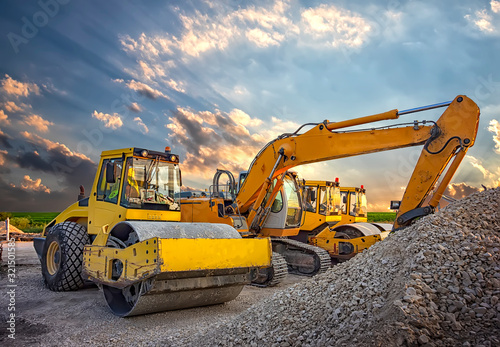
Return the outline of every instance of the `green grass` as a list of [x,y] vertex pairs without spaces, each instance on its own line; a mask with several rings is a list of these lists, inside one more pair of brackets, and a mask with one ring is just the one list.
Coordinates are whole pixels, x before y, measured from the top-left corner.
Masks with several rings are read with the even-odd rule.
[[393,223],[394,221],[396,216],[396,212],[368,212],[368,222],[375,222],[382,223],[380,222]]
[[60,212],[7,212],[12,218],[27,218],[29,221],[29,225],[20,229],[27,233],[41,233],[46,224],[55,218]]
[[12,213],[12,217],[25,217],[29,219],[33,222],[30,224],[46,224],[55,218],[59,213],[60,212],[10,212],[11,215]]

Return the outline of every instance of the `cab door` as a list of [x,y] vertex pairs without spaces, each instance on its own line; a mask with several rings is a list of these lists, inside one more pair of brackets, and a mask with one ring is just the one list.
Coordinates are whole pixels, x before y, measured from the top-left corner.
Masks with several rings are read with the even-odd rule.
[[[123,160],[121,157],[119,158],[104,159],[101,165],[101,170],[96,187],[89,200],[89,215],[88,230],[89,234],[97,234],[104,225],[108,224],[110,229],[120,221],[125,220],[125,209],[119,205],[122,192]],[[114,182],[106,182],[107,170],[113,170],[114,174]]]

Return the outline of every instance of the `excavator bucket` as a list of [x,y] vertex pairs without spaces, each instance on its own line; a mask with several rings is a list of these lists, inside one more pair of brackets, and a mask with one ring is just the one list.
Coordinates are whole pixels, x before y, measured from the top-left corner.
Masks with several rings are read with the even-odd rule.
[[128,221],[119,223],[109,232],[107,246],[86,245],[84,252],[84,271],[92,281],[101,284],[107,304],[114,314],[122,317],[222,303],[232,300],[238,296],[245,284],[249,284],[257,275],[258,268],[270,267],[271,257],[271,245],[268,238],[242,239],[239,233],[232,227],[224,224]]

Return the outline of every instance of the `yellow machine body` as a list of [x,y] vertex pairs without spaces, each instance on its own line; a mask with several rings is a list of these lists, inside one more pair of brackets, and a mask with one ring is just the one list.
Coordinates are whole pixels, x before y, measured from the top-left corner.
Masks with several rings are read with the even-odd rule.
[[[42,262],[42,272],[51,282],[67,275],[57,273],[67,268],[62,262],[61,253],[66,246],[63,240],[53,240],[52,232],[60,232],[61,226],[71,230],[84,230],[85,235],[77,235],[90,241],[80,247],[84,276],[103,287],[105,298],[112,311],[119,316],[126,316],[219,303],[234,299],[245,285],[250,283],[259,269],[271,266],[271,244],[268,238],[243,239],[230,223],[218,224],[219,220],[210,220],[211,223],[182,223],[181,213],[179,158],[168,151],[164,153],[135,148],[102,152],[97,172],[90,195],[71,205],[45,227],[43,237],[51,237],[51,246],[44,245],[44,239],[38,242],[37,252]],[[56,283],[53,290],[68,290]],[[48,265],[49,272],[44,272],[44,262]],[[46,248],[51,249],[48,260]]]

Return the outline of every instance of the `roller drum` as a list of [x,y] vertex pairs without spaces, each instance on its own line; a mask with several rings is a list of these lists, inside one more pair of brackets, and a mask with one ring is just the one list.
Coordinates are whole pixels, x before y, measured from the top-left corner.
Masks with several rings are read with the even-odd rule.
[[[251,280],[250,269],[223,269],[221,270],[199,271],[176,273],[164,273],[121,289],[106,285],[102,286],[105,299],[114,314],[123,317],[173,310],[217,304],[223,303],[234,299],[239,295],[244,285]],[[190,239],[208,238],[213,239],[226,239],[241,238],[240,234],[231,226],[223,224],[195,223],[161,222],[133,221],[119,222],[111,231],[107,246],[123,248],[151,238]]]

